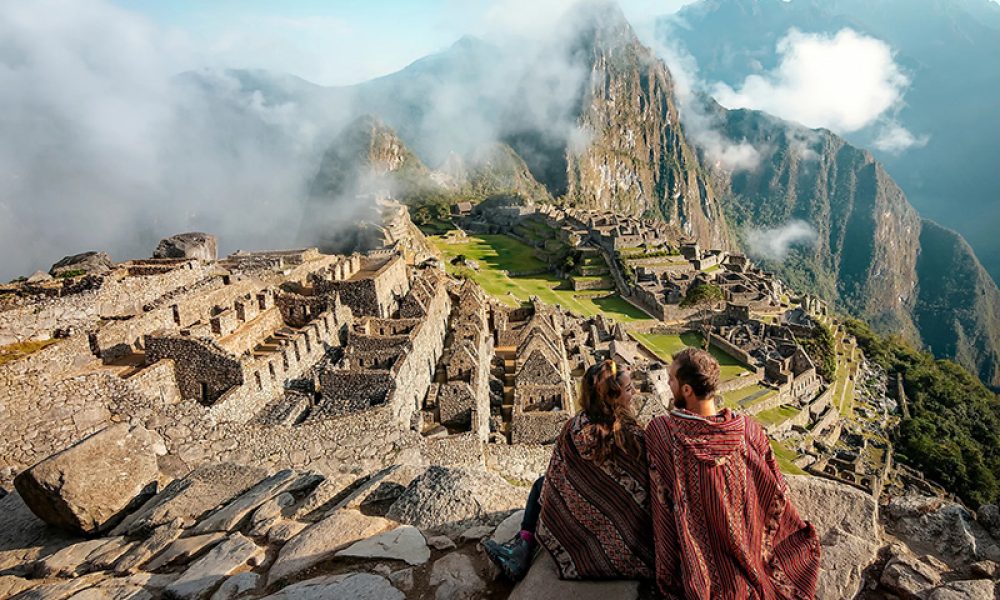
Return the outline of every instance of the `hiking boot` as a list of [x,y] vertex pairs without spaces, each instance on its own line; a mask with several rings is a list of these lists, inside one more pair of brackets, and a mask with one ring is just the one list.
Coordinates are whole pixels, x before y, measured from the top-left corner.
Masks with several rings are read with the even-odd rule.
[[534,544],[526,541],[518,535],[502,545],[492,540],[486,540],[483,545],[485,551],[489,557],[504,573],[507,578],[514,582],[520,581],[526,575],[534,553]]

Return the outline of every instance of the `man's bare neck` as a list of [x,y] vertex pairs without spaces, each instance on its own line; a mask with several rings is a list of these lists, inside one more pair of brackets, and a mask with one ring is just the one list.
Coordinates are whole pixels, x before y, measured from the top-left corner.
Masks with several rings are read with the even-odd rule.
[[699,416],[706,417],[714,416],[718,413],[718,409],[714,400],[715,399],[700,399],[694,398],[688,403],[687,410],[690,412]]

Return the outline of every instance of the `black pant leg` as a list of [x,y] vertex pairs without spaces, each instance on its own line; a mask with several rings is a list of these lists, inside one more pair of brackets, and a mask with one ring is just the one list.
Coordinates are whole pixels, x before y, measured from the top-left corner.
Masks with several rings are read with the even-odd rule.
[[524,515],[522,519],[521,530],[535,533],[541,509],[540,497],[544,480],[544,476],[538,478],[533,484],[526,503]]

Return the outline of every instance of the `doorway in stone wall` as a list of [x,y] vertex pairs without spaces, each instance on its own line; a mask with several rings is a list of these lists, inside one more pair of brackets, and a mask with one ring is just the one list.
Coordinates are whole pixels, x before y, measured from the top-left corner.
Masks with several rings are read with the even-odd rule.
[[209,388],[208,383],[204,382],[200,382],[200,402],[207,405],[209,402]]

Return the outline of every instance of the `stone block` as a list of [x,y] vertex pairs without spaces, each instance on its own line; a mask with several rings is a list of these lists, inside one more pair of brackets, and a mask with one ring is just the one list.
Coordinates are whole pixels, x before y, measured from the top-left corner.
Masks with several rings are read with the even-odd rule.
[[339,575],[326,576],[308,580],[289,586],[271,595],[267,596],[262,600],[311,600],[321,598],[348,598],[362,600],[405,600],[405,595],[399,590],[393,587],[385,577],[367,573],[348,573]]
[[189,521],[196,521],[209,511],[231,500],[265,477],[267,473],[264,469],[226,463],[205,465],[196,469],[185,477],[172,482],[113,530],[113,534],[135,534],[140,531],[153,529],[179,518]]
[[142,427],[130,428],[125,424],[117,424],[101,431],[62,451],[47,458],[19,475],[15,480],[15,486],[29,508],[40,518],[51,525],[86,534],[94,534],[116,524],[137,500],[141,500],[158,478],[157,452],[162,443],[158,436]]

